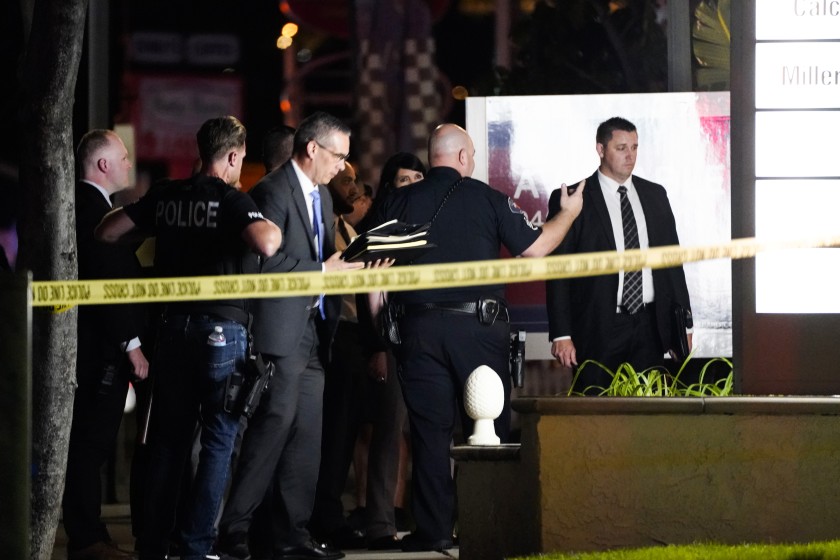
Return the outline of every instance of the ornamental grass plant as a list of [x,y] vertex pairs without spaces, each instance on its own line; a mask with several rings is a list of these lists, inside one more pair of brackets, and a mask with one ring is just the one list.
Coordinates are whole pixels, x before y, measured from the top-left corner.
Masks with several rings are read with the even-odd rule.
[[[701,368],[696,382],[689,383],[681,380],[692,356],[690,354],[682,363],[677,373],[673,374],[665,367],[653,367],[637,372],[631,364],[624,362],[615,371],[611,371],[608,367],[594,360],[586,360],[578,368],[568,393],[569,396],[581,396],[585,394],[593,396],[632,397],[699,397],[728,396],[732,394],[733,386],[733,366],[729,359],[720,357],[709,360]],[[581,371],[589,364],[602,369],[610,376],[611,382],[607,387],[595,386],[579,387],[578,382]],[[709,380],[711,365],[724,363],[729,372],[718,380]]]

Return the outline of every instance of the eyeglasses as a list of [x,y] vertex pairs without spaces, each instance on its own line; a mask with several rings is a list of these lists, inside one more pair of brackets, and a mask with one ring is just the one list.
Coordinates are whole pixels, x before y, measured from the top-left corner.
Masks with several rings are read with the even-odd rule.
[[349,158],[349,154],[341,154],[333,151],[322,144],[315,139],[315,143],[338,160],[341,161],[345,161]]

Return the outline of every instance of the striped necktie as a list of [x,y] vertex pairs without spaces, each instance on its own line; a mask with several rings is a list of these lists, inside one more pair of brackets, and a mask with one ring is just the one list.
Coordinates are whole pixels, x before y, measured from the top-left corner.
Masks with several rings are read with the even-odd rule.
[[[617,188],[620,195],[620,202],[625,250],[640,248],[637,226],[632,207],[627,194],[627,188],[623,185]],[[622,304],[628,313],[633,314],[637,312],[643,303],[642,274],[641,270],[625,271],[622,298]]]

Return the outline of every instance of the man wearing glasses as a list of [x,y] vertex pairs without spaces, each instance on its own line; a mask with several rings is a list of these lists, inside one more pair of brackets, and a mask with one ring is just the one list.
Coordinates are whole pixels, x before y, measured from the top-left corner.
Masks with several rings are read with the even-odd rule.
[[[255,349],[275,363],[275,375],[255,414],[248,424],[230,494],[220,524],[220,549],[233,558],[250,558],[248,535],[254,510],[268,495],[272,520],[272,536],[258,535],[250,544],[268,547],[263,552],[274,558],[311,558],[332,559],[344,557],[341,552],[314,541],[307,529],[313,506],[320,459],[324,374],[321,356],[325,354],[338,316],[339,297],[302,296],[253,300]],[[344,167],[349,149],[350,128],[330,114],[318,112],[305,119],[295,133],[292,159],[266,176],[249,192],[263,215],[283,229],[284,237],[280,250],[263,264],[262,271],[269,272],[335,271],[364,267],[362,263],[346,263],[335,250],[335,231],[332,200],[326,185]]]

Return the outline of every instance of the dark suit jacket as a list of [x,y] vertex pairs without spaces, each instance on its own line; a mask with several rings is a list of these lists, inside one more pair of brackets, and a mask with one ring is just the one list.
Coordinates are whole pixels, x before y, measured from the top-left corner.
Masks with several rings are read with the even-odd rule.
[[[571,336],[576,348],[579,363],[586,359],[599,357],[608,327],[616,312],[618,285],[618,274],[562,280],[554,280],[546,282],[550,340],[562,336]],[[563,241],[553,255],[617,250],[609,214],[596,172],[586,180],[583,209]],[[679,244],[675,221],[664,187],[633,175],[633,181],[644,212],[650,247]],[[690,302],[683,267],[652,270],[657,324],[663,350],[669,349],[672,303],[677,302],[690,310]],[[559,213],[560,189],[550,195],[548,219]]]
[[[136,247],[132,245],[103,243],[95,240],[94,231],[102,217],[112,209],[99,190],[85,182],[79,182],[76,187],[76,231],[78,258],[78,278],[84,279],[137,278],[141,276],[141,269],[135,254]],[[78,315],[79,357],[81,362],[106,360],[113,364],[123,353],[120,344],[142,334],[145,323],[144,308],[140,305],[92,305],[80,306]]]
[[[265,218],[274,222],[282,231],[283,239],[279,252],[264,262],[261,271],[267,273],[320,271],[322,266],[319,260],[307,208],[312,200],[305,197],[290,160],[284,165],[262,178],[249,192]],[[301,296],[284,298],[260,298],[252,301],[254,317],[253,331],[256,351],[277,356],[287,356],[297,348],[306,324],[310,320],[312,304],[318,296]],[[326,259],[335,252],[335,230],[332,201],[328,188],[318,185],[325,229],[323,254]],[[340,299],[336,296],[328,296],[324,301],[328,324],[319,329],[322,345],[329,346],[329,341],[337,321]]]

